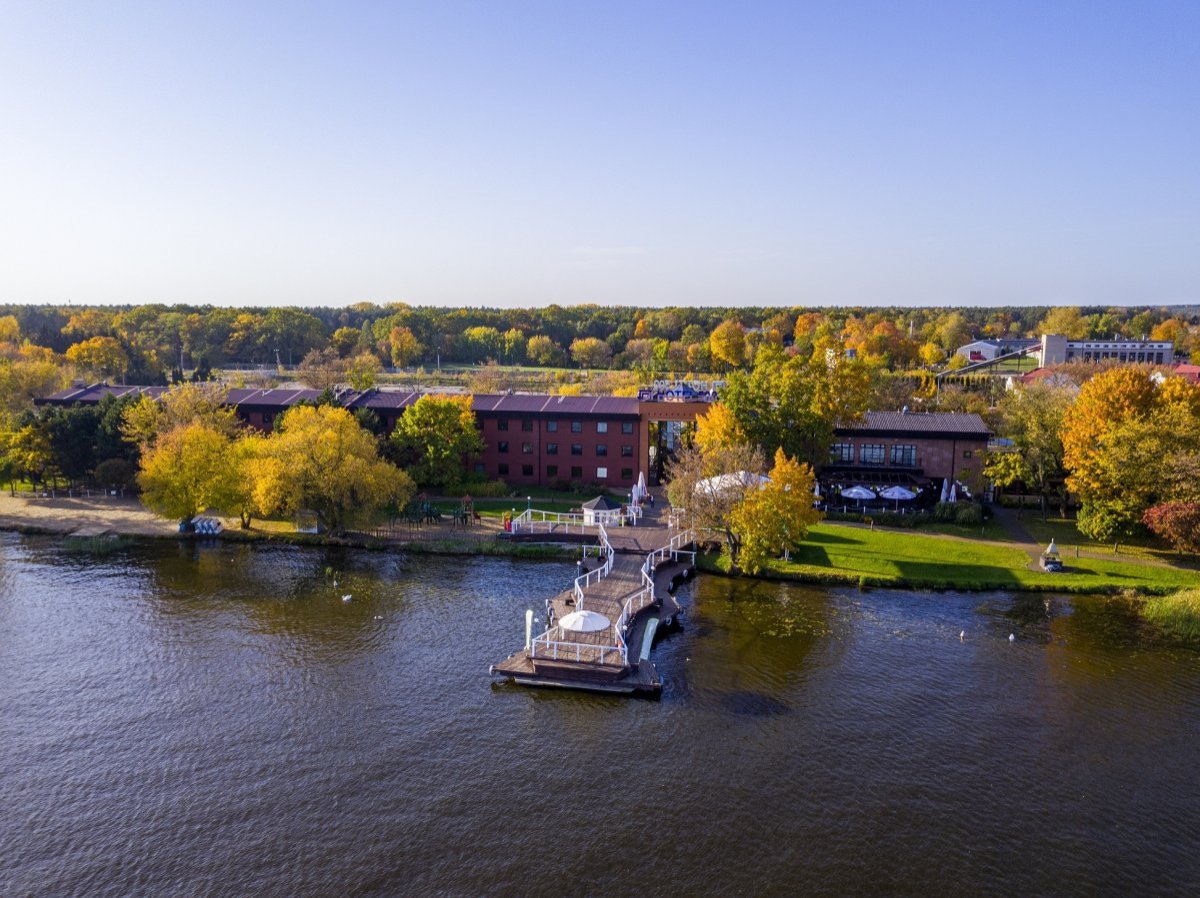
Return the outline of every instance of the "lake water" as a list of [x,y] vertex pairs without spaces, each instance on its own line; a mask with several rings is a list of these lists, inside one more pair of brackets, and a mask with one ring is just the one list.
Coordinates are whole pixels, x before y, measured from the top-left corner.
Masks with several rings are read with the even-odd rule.
[[1120,608],[1104,600],[818,589],[703,578],[681,590],[685,624],[654,651],[666,687],[660,702],[492,685],[486,670],[523,640],[523,611],[569,583],[573,564],[165,543],[94,557],[69,553],[57,542],[0,534],[0,896],[733,895],[1198,894],[1200,885],[1200,654],[1154,644]]

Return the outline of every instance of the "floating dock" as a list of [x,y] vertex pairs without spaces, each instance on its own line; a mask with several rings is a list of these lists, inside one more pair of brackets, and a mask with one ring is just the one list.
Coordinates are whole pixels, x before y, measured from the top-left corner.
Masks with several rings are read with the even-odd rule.
[[[659,695],[663,683],[648,655],[656,632],[673,624],[681,611],[673,596],[674,585],[694,572],[694,534],[664,525],[650,513],[593,527],[595,546],[586,547],[583,570],[571,588],[546,601],[546,630],[529,638],[527,646],[490,668],[492,676],[522,685],[573,689],[622,694]],[[518,538],[533,538],[536,533],[551,541],[559,534],[577,540],[584,526],[556,515],[532,510],[513,522]]]

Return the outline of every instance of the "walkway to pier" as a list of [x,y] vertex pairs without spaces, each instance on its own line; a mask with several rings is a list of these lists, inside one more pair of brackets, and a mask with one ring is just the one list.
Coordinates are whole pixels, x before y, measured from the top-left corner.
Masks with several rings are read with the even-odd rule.
[[[584,526],[581,522],[549,520],[539,525],[543,513],[534,511],[515,522],[516,538],[580,539],[580,531],[594,533],[596,545],[585,548],[584,570],[571,588],[547,600],[547,629],[533,638],[528,646],[491,668],[492,673],[526,685],[541,685],[628,693],[660,691],[662,682],[650,661],[641,654],[647,624],[672,621],[679,611],[669,591],[676,579],[689,573],[694,564],[691,532],[672,529],[664,511],[643,507],[640,517],[612,526]],[[577,611],[593,612],[606,618],[610,625],[593,633],[563,627],[560,621]]]

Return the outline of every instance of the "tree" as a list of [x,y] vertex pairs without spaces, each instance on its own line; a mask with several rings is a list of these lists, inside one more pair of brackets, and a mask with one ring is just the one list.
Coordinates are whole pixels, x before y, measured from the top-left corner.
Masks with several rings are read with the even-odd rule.
[[391,329],[388,338],[393,366],[401,368],[407,367],[419,358],[424,351],[424,347],[415,336],[410,328],[397,326]]
[[927,342],[922,344],[919,350],[919,358],[923,365],[931,367],[941,362],[946,356],[945,352],[937,343],[931,342]]
[[562,364],[563,358],[562,350],[550,337],[543,335],[536,335],[528,339],[526,346],[526,355],[528,360],[537,365],[545,367],[554,367]]
[[1200,502],[1166,502],[1148,508],[1143,514],[1143,522],[1155,535],[1167,541],[1180,553],[1200,554]]
[[733,511],[752,489],[757,489],[764,466],[762,451],[747,444],[715,448],[706,452],[695,446],[682,448],[668,468],[667,494],[672,506],[681,511],[690,525],[699,531],[715,531],[723,534],[728,554],[736,564],[742,536],[733,527]]
[[350,362],[338,355],[337,351],[331,348],[322,350],[314,349],[308,352],[301,361],[296,370],[297,379],[307,387],[317,390],[325,390],[336,386],[345,380]]
[[[999,402],[1001,435],[1013,440],[1014,451],[990,454],[985,464],[985,470],[994,483],[1008,487],[1018,480],[1030,488],[1040,499],[1042,514],[1046,516],[1049,497],[1054,494],[1065,504],[1065,476],[1063,438],[1063,419],[1074,398],[1074,389],[1038,383],[1007,393]],[[1010,458],[1014,453],[1022,462],[1015,468]]]
[[9,315],[5,316],[0,316],[0,343],[16,344],[20,338],[20,328],[19,323],[15,316]]
[[424,395],[406,409],[398,421],[391,438],[400,457],[408,461],[408,469],[418,483],[431,486],[444,486],[460,480],[466,457],[484,450],[484,442],[478,430],[470,396]]
[[179,426],[160,435],[153,448],[143,455],[138,481],[144,504],[160,515],[181,520],[189,520],[198,513],[209,508],[224,509],[236,504],[237,481],[235,468],[231,463],[232,442],[227,434],[198,422]]
[[573,359],[581,368],[601,368],[606,367],[611,363],[612,351],[608,344],[602,340],[592,337],[575,339],[569,348]]
[[368,390],[375,386],[377,377],[382,370],[382,366],[376,356],[372,353],[363,353],[352,358],[346,371],[346,380],[352,389],[362,391]]
[[106,375],[116,377],[124,374],[129,367],[129,358],[116,338],[99,336],[90,338],[69,347],[65,354],[69,361],[81,368],[98,375]]
[[741,569],[757,574],[771,558],[788,555],[791,549],[805,538],[810,527],[821,519],[822,513],[813,507],[814,474],[810,466],[788,458],[780,448],[776,453],[769,479],[757,489],[751,489],[731,513],[730,524],[740,543],[740,554],[736,560]]
[[734,415],[724,403],[718,402],[710,404],[707,410],[697,417],[694,443],[702,452],[709,453],[717,450],[747,444],[746,436]]
[[735,371],[730,374],[721,398],[751,445],[773,455],[781,446],[787,455],[816,465],[826,461],[836,423],[856,420],[864,410],[870,388],[870,375],[862,362],[846,358],[837,345],[819,341],[811,358],[790,357],[777,347],[766,345],[760,351],[751,372]]
[[390,463],[379,458],[376,440],[372,434],[360,426],[349,411],[338,406],[296,406],[281,416],[277,430],[266,440],[264,452],[278,461],[279,469],[278,497],[273,509],[291,515],[303,510],[314,511],[328,529],[339,533],[352,523],[372,520],[388,504],[405,505],[415,490],[411,478]]
[[233,439],[243,428],[234,408],[225,403],[226,390],[218,385],[206,383],[195,383],[175,386],[165,392],[156,400],[146,395],[123,410],[121,432],[125,439],[139,446],[143,451],[153,445],[159,435],[185,425],[200,423]]
[[746,362],[746,342],[744,329],[740,322],[735,319],[728,319],[716,327],[709,338],[709,347],[713,361],[728,368],[741,368]]
[[1043,334],[1061,335],[1070,339],[1079,340],[1087,338],[1089,333],[1089,322],[1083,316],[1078,308],[1074,307],[1052,309],[1041,322],[1038,327],[1039,332]]
[[349,327],[341,327],[334,331],[330,338],[330,346],[343,358],[349,357],[358,345],[361,334],[360,329]]

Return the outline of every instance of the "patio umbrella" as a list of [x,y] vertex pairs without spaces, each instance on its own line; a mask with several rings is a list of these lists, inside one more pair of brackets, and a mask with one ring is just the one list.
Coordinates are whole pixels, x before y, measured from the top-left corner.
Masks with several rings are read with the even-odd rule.
[[955,503],[957,500],[957,484],[952,483],[949,492],[947,500],[950,503]]
[[853,486],[841,492],[842,498],[849,498],[858,501],[876,499],[876,494],[871,490],[862,486]]
[[898,510],[898,504],[900,500],[910,500],[916,497],[915,493],[899,485],[894,485],[883,490],[880,494],[881,498],[891,499],[896,501],[896,507]]
[[949,480],[944,478],[943,482],[939,502],[944,503],[948,501],[949,489]]
[[577,632],[597,632],[605,630],[611,625],[608,618],[596,612],[588,610],[579,610],[562,617],[558,624],[563,630]]

